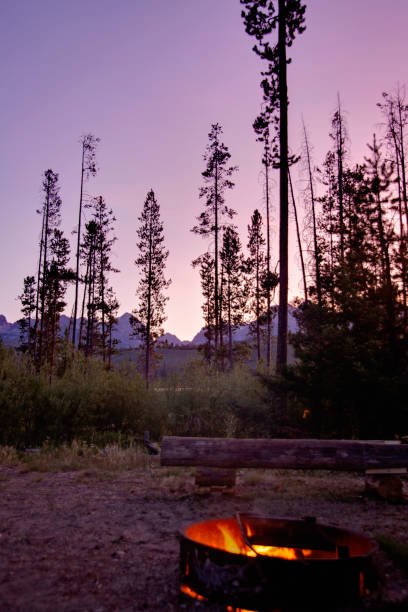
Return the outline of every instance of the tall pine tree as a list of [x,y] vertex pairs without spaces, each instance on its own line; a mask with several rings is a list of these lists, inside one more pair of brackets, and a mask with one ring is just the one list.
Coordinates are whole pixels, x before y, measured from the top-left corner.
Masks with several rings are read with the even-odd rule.
[[132,311],[133,315],[131,321],[135,334],[142,339],[144,358],[144,375],[147,389],[150,382],[152,360],[156,342],[163,332],[162,325],[166,319],[165,312],[165,305],[168,299],[164,292],[169,286],[171,281],[164,278],[165,268],[169,252],[164,246],[164,238],[163,225],[160,218],[160,208],[153,190],[149,190],[141,215],[138,219],[140,224],[137,233],[139,240],[137,244],[138,254],[135,263],[138,268],[140,276],[137,292],[138,300],[138,306]]
[[217,360],[218,349],[223,341],[223,330],[221,307],[220,251],[221,247],[221,235],[226,226],[224,219],[230,219],[236,214],[234,210],[228,207],[225,202],[225,190],[233,188],[234,184],[230,178],[238,168],[228,165],[231,156],[227,146],[221,141],[222,127],[217,123],[211,125],[211,130],[208,136],[209,140],[204,157],[206,167],[202,174],[204,181],[204,186],[200,188],[199,196],[204,199],[204,209],[197,219],[199,224],[192,228],[194,233],[213,240],[214,248],[214,324],[214,353]]
[[[276,368],[279,373],[286,364],[287,360],[288,277],[288,165],[296,160],[288,155],[288,131],[287,60],[286,47],[291,46],[296,34],[304,31],[304,15],[306,7],[300,0],[240,0],[245,7],[242,13],[247,33],[256,37],[257,43],[253,49],[260,57],[268,62],[268,69],[262,73],[264,77],[261,83],[267,108],[266,119],[272,123],[274,131],[271,141],[271,149],[274,165],[280,169],[280,218],[279,241],[279,277],[280,281],[279,294],[277,356]],[[277,27],[278,33],[277,41],[272,47],[267,38]]]
[[80,142],[82,148],[81,171],[79,208],[78,213],[77,238],[76,263],[75,296],[74,300],[73,315],[72,338],[72,342],[75,348],[76,340],[76,322],[79,294],[80,272],[80,258],[81,242],[82,220],[84,189],[84,183],[91,176],[95,176],[97,171],[95,156],[96,154],[96,145],[101,140],[92,134],[88,133],[81,137]]

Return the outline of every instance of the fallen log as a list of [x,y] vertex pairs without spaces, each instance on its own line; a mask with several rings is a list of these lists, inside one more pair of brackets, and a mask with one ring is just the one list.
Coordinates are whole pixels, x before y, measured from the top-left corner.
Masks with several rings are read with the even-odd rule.
[[161,449],[161,465],[166,466],[190,466],[236,468],[242,467],[255,468],[298,469],[319,469],[361,471],[378,468],[399,468],[408,467],[408,445],[396,444],[385,444],[381,441],[327,440],[305,439],[247,439],[172,437],[163,437]]

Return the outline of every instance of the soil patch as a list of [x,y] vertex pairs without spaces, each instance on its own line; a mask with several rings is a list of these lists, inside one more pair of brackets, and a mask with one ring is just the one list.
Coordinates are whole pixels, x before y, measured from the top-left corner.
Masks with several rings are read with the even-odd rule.
[[[408,546],[408,507],[363,497],[364,481],[360,475],[267,470],[244,470],[239,473],[236,489],[228,494],[217,491],[196,493],[192,470],[161,468],[156,463],[150,467],[117,473],[91,470],[52,473],[32,472],[20,467],[0,467],[0,610],[70,612],[86,611],[99,612],[147,610],[218,610],[217,606],[207,606],[180,598],[178,573],[179,555],[177,532],[182,526],[202,520],[232,516],[239,512],[291,518],[314,516],[321,522],[359,531],[372,537],[381,534]],[[358,609],[402,609],[401,602],[408,599],[408,576],[383,552],[379,552],[377,561],[383,583],[381,602],[369,601]]]

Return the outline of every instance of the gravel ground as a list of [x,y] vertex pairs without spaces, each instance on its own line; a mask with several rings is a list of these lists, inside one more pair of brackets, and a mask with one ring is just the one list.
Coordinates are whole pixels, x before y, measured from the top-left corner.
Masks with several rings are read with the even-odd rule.
[[[89,470],[51,473],[27,471],[27,467],[0,467],[0,611],[101,612],[143,610],[218,610],[216,605],[205,605],[180,599],[178,573],[179,551],[176,533],[184,525],[207,519],[232,516],[238,511],[281,517],[296,518],[313,515],[322,522],[358,531],[370,536],[385,534],[408,546],[408,505],[395,505],[363,497],[364,481],[359,475],[284,471],[243,471],[238,474],[237,486],[233,492],[195,491],[193,471],[161,468],[155,463],[149,468],[120,472]],[[408,577],[381,551],[376,560],[383,582],[381,602],[368,601],[358,609],[408,609],[397,604],[408,599]]]

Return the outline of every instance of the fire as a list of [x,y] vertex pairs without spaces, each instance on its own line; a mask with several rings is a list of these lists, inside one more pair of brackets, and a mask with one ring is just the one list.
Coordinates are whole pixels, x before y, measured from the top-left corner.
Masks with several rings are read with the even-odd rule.
[[180,587],[180,591],[184,594],[185,594],[193,598],[195,598],[199,600],[206,601],[206,598],[196,592],[188,586],[184,584],[183,583]]
[[[249,557],[255,557],[259,555],[290,560],[304,559],[310,557],[316,552],[308,549],[290,548],[263,545],[255,544],[250,547],[244,542],[238,523],[234,520],[225,520],[221,521],[210,521],[206,523],[194,525],[187,529],[187,536],[200,543],[232,553],[245,555]],[[248,533],[248,538],[253,534]]]

